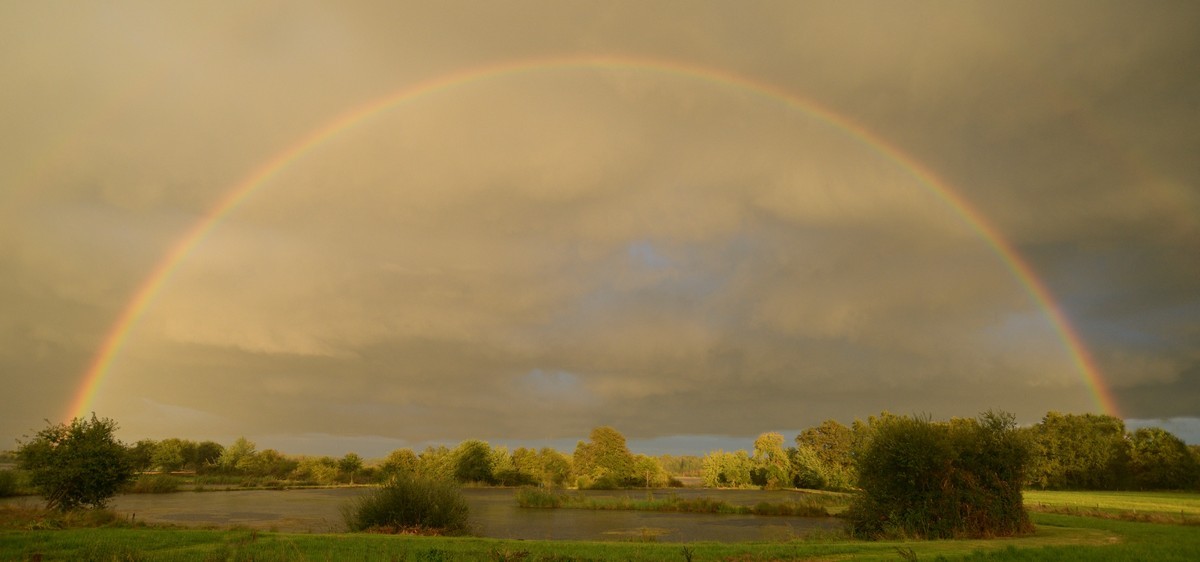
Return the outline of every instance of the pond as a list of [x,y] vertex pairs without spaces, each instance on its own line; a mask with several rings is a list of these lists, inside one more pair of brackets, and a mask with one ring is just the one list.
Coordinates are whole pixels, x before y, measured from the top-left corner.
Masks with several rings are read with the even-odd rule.
[[[484,489],[464,489],[470,508],[470,524],[474,534],[485,537],[515,539],[628,540],[650,537],[663,542],[784,540],[800,537],[815,531],[840,528],[839,519],[768,516],[670,513],[631,511],[600,511],[576,509],[533,509],[517,507],[513,489]],[[342,488],[338,489],[263,490],[127,495],[117,496],[110,504],[114,510],[140,521],[196,526],[241,526],[268,530],[321,533],[345,531],[340,508],[356,497],[369,492],[370,488]],[[797,492],[779,491],[688,489],[655,492],[656,496],[709,497],[737,505],[753,505],[759,502],[780,503],[795,499]],[[589,496],[646,498],[648,492],[631,490],[610,492],[588,491]]]

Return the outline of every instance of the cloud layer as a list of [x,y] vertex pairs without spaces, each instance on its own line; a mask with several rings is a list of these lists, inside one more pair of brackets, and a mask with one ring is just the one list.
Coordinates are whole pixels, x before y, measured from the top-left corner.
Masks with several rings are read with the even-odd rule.
[[[836,124],[751,88],[643,68],[578,66],[497,75],[456,85],[376,113],[299,156],[227,214],[172,273],[118,355],[93,404],[98,414],[118,419],[131,437],[324,436],[328,439],[426,441],[571,439],[607,423],[638,439],[685,435],[750,435],[891,410],[951,416],[1000,407],[1033,422],[1046,410],[1095,411],[1098,406],[1049,318],[969,220],[901,162]],[[63,414],[93,356],[138,287],[169,249],[255,168],[351,108],[424,80],[502,62],[554,56],[598,55],[672,60],[767,82],[855,121],[943,179],[1028,260],[1095,356],[1125,415],[1138,418],[1196,418],[1200,359],[1200,173],[1195,157],[1200,79],[1185,68],[1200,55],[1192,6],[1132,9],[1119,4],[693,5],[604,5],[598,13],[558,3],[316,6],[259,3],[234,11],[152,4],[116,6],[14,5],[3,7],[0,112],[7,130],[0,153],[0,365],[11,399],[0,411],[0,435],[14,437]]]

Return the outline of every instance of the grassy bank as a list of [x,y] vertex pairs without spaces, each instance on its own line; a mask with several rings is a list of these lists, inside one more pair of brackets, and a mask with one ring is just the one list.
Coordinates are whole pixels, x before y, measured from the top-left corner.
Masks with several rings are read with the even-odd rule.
[[0,560],[280,560],[450,560],[599,561],[616,560],[745,561],[829,559],[882,560],[912,559],[923,560],[1192,560],[1200,548],[1200,535],[1194,528],[1048,514],[1034,514],[1038,529],[1033,536],[998,540],[865,542],[825,536],[808,540],[727,544],[711,543],[674,544],[666,543],[567,541],[520,541],[476,538],[430,537],[362,534],[291,534],[242,529],[222,530],[145,526],[105,512],[80,514],[68,520],[37,510],[0,509]]
[[[320,535],[268,533],[251,530],[202,530],[142,527],[123,522],[109,522],[95,528],[0,530],[0,560],[76,560],[83,559],[162,560],[442,560],[789,560],[834,557],[851,557],[864,560],[896,560],[901,551],[923,558],[981,556],[1012,546],[1020,552],[1035,549],[1041,556],[1047,548],[1104,548],[1119,536],[1110,530],[1050,526],[1033,537],[1002,541],[872,542],[833,540],[725,544],[711,543],[676,544],[570,541],[519,541],[472,538],[425,537],[360,534]],[[1108,521],[1115,526],[1136,524]]]
[[827,517],[846,508],[849,496],[829,494],[804,494],[791,501],[779,503],[761,502],[754,505],[735,505],[725,501],[708,498],[682,498],[672,494],[660,498],[649,492],[644,499],[638,499],[628,496],[591,496],[528,488],[516,491],[516,500],[519,506],[526,508],[563,508],[601,510],[622,510],[691,513],[815,517]]
[[1200,526],[1200,493],[1189,492],[1063,491],[1027,491],[1023,492],[1025,505],[1032,511],[1135,521]]

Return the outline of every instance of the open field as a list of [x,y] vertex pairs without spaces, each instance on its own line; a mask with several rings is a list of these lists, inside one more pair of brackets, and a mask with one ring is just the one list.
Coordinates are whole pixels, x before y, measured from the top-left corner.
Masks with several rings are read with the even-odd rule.
[[1194,525],[1200,525],[1200,493],[1164,491],[1158,492],[1106,491],[1036,491],[1026,490],[1023,495],[1026,506],[1031,510],[1037,511],[1114,518],[1129,520]]

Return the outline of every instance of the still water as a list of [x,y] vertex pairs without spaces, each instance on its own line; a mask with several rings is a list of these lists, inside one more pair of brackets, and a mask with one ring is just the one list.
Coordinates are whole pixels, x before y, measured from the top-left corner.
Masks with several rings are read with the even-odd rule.
[[[575,509],[531,509],[517,507],[513,489],[465,489],[464,493],[470,505],[470,523],[474,535],[496,538],[533,539],[624,540],[649,536],[663,542],[782,540],[800,537],[817,530],[838,528],[841,523],[838,519],[739,515],[662,513],[631,511],[599,511]],[[219,492],[127,495],[115,497],[110,506],[116,511],[140,521],[196,526],[240,526],[269,530],[322,533],[344,531],[340,508],[370,489],[255,490]],[[681,497],[709,497],[739,505],[751,505],[763,501],[777,503],[793,500],[795,492],[777,491],[682,489],[657,494],[675,494]],[[628,496],[641,499],[647,497],[647,492],[621,491],[617,492],[585,492],[594,496]]]

